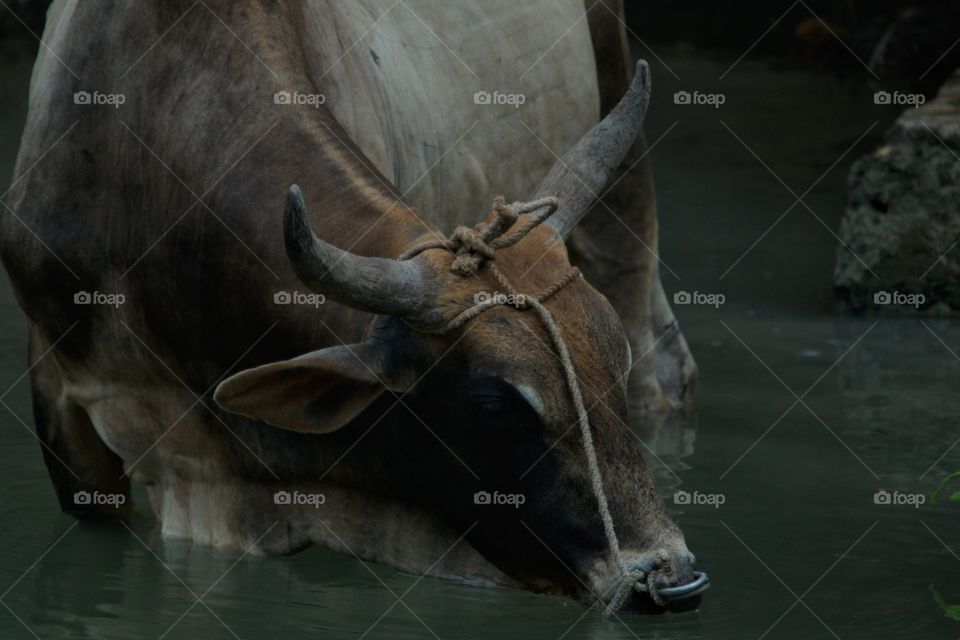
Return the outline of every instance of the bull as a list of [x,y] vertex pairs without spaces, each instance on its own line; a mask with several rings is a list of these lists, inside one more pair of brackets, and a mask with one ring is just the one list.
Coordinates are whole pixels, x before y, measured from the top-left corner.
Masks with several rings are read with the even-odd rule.
[[[62,509],[80,518],[128,512],[131,481],[144,484],[164,536],[267,554],[288,554],[315,543],[414,572],[477,583],[518,587],[640,610],[693,607],[707,583],[665,507],[628,422],[628,396],[650,416],[688,403],[697,371],[660,287],[656,249],[656,213],[646,144],[640,131],[649,96],[649,73],[642,63],[631,84],[620,2],[600,0],[587,11],[581,0],[450,2],[438,14],[404,2],[165,2],[104,4],[59,0],[52,6],[31,85],[30,110],[0,232],[0,254],[29,325],[29,372],[37,436]],[[493,304],[449,331],[438,331],[485,296],[544,292],[541,317],[523,305]],[[526,225],[515,243],[493,250],[479,231],[514,224]],[[529,207],[498,202],[483,226],[469,227],[498,192],[533,200]],[[484,82],[507,88],[520,75],[523,100],[488,100]],[[111,502],[76,499],[77,494],[120,496]],[[458,245],[440,233],[462,225]]]

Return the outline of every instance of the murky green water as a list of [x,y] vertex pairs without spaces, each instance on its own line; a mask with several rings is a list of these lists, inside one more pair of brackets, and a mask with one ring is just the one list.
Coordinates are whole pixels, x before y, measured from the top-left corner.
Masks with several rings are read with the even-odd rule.
[[[702,566],[714,581],[698,613],[601,621],[599,613],[556,598],[423,580],[317,548],[289,558],[246,558],[161,539],[145,509],[130,531],[121,525],[80,525],[59,513],[31,428],[23,320],[5,281],[0,286],[0,396],[9,409],[0,409],[0,604],[0,638],[357,638],[761,638],[957,638],[960,623],[944,617],[929,589],[933,584],[947,603],[960,603],[960,503],[914,506],[875,505],[876,491],[929,494],[941,478],[960,467],[958,409],[960,327],[948,320],[848,318],[831,314],[829,289],[834,240],[848,162],[874,145],[892,115],[871,105],[869,89],[746,59],[722,83],[714,81],[735,58],[715,65],[694,52],[658,51],[679,79],[655,65],[656,98],[647,127],[651,142],[667,132],[653,150],[661,206],[662,250],[667,289],[725,294],[723,307],[677,306],[677,313],[702,370],[695,415],[685,423],[634,426],[653,452],[660,485]],[[11,175],[30,62],[0,60],[9,91],[1,96],[0,171]],[[719,278],[795,200],[763,163],[800,196],[878,119],[878,124],[804,199],[814,214],[799,204],[726,275]],[[719,109],[673,105],[674,90],[724,91],[728,101]],[[676,490],[723,495],[723,505],[672,505]]]

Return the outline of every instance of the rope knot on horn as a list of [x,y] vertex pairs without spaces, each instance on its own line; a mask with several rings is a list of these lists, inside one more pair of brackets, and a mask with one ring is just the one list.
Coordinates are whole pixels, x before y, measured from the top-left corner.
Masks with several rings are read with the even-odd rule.
[[[557,323],[543,302],[581,275],[579,269],[573,267],[551,285],[535,295],[519,294],[493,262],[496,251],[516,244],[538,225],[555,213],[560,206],[557,197],[545,197],[530,202],[507,205],[503,197],[498,195],[493,204],[493,218],[472,228],[459,227],[445,240],[430,241],[416,245],[402,254],[399,260],[408,260],[427,250],[440,248],[452,251],[454,255],[450,270],[465,277],[476,275],[485,265],[503,290],[511,296],[492,296],[469,307],[438,328],[426,332],[442,335],[459,327],[494,306],[509,305],[521,310],[533,309],[542,321],[560,360],[569,394],[576,411],[590,479],[610,552],[620,574],[615,582],[604,616],[611,617],[622,608],[631,592],[645,593],[658,605],[665,606],[665,602],[658,592],[658,586],[669,567],[669,559],[661,558],[660,568],[646,572],[627,563],[622,553],[610,510],[596,453],[588,415],[578,383],[578,379],[569,350]],[[520,215],[526,215],[521,223]]]
[[[513,246],[527,235],[530,231],[555,213],[559,207],[559,200],[554,197],[545,197],[530,202],[507,204],[503,196],[497,196],[494,201],[492,212],[493,218],[487,222],[482,222],[472,227],[459,226],[445,241],[430,241],[415,246],[400,256],[399,260],[406,260],[428,249],[443,248],[450,250],[455,256],[450,268],[452,272],[465,276],[475,275],[486,261],[494,259],[497,250]],[[525,219],[518,224],[521,215],[526,215]]]

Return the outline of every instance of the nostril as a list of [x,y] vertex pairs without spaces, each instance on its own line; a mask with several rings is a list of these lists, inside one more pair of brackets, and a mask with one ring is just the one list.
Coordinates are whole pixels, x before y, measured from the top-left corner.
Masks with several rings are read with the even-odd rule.
[[696,566],[696,560],[692,553],[684,549],[680,552],[666,553],[661,556],[660,568],[660,572],[666,582],[663,586],[675,586],[685,584],[693,580]]
[[670,582],[669,586],[681,585],[693,581],[695,572],[694,569],[696,561],[693,555],[688,550],[678,554],[665,556],[661,564],[661,571]]

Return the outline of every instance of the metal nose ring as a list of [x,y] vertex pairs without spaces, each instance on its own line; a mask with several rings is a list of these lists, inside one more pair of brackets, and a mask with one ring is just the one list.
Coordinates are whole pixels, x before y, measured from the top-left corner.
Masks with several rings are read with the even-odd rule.
[[698,571],[694,571],[694,580],[684,585],[670,587],[658,588],[657,593],[665,600],[673,601],[691,598],[701,594],[709,588],[710,584],[709,576],[704,572]]

